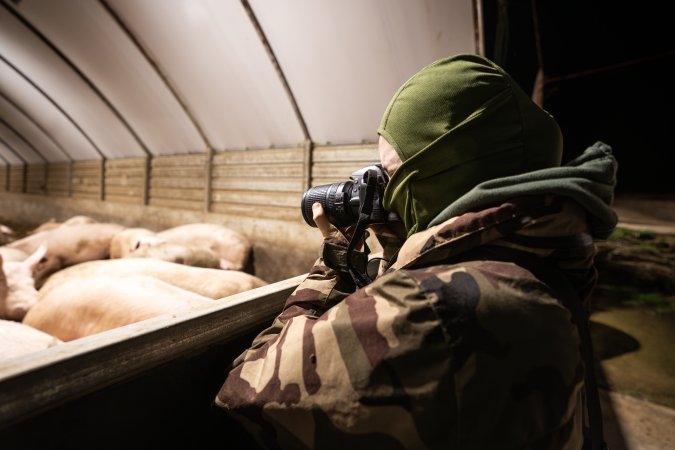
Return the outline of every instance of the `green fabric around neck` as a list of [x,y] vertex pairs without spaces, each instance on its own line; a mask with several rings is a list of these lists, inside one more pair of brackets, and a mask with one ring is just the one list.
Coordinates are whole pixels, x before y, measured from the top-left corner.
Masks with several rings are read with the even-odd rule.
[[611,207],[616,180],[617,164],[610,146],[598,141],[579,156],[563,166],[544,169],[518,175],[490,180],[478,185],[442,210],[428,225],[433,226],[439,224],[452,217],[458,216],[469,211],[476,211],[516,197],[527,195],[558,195],[572,198],[587,211],[592,235],[597,238],[604,239],[610,235],[617,223],[617,215]]
[[403,162],[393,175],[386,189],[383,201],[385,208],[396,212],[402,219],[409,234],[425,229],[433,218],[446,207],[481,182],[559,165],[562,153],[562,137],[558,125],[550,115],[536,105],[501,68],[480,55],[463,54],[442,59],[426,67],[409,79],[394,96],[384,114],[378,131],[395,149]]

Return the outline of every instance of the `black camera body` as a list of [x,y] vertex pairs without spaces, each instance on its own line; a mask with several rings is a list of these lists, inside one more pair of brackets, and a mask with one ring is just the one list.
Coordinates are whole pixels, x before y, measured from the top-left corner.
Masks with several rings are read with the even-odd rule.
[[384,190],[389,180],[389,176],[379,163],[358,170],[352,173],[348,181],[312,187],[303,194],[301,205],[302,214],[306,224],[316,228],[312,212],[312,205],[317,202],[321,203],[329,222],[338,227],[346,227],[357,223],[362,212],[368,215],[363,218],[367,224],[386,223],[400,220],[396,214],[386,211],[382,205]]

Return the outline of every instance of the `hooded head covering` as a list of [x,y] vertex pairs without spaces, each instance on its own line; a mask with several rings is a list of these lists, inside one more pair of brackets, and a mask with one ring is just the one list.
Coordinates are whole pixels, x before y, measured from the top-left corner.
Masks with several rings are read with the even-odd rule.
[[536,105],[500,67],[483,57],[470,54],[462,54],[439,60],[424,68],[408,80],[393,97],[383,116],[378,131],[395,149],[403,162],[390,179],[384,195],[384,208],[397,213],[402,219],[409,234],[425,229],[431,220],[448,205],[480,183],[488,180],[560,165],[562,153],[562,135],[556,122],[548,113]]

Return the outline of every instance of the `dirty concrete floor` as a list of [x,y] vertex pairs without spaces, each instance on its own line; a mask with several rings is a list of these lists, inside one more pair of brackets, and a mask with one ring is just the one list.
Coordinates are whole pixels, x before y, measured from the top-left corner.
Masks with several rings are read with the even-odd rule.
[[[675,449],[675,409],[670,408],[623,393],[601,390],[606,441],[612,450],[658,450]],[[624,196],[618,195],[614,203],[614,208],[619,217],[619,227],[624,229],[644,231],[675,236],[675,195],[643,196],[636,195]],[[672,373],[660,374],[667,377],[674,377]],[[669,344],[665,343],[664,348],[668,348]],[[671,395],[675,394],[670,392],[663,394]]]
[[617,195],[614,201],[613,207],[619,218],[619,226],[624,228],[642,230],[675,235],[675,194],[669,195]]
[[601,402],[604,419],[605,440],[610,450],[662,450],[675,449],[675,410],[626,395],[615,392],[601,391]]

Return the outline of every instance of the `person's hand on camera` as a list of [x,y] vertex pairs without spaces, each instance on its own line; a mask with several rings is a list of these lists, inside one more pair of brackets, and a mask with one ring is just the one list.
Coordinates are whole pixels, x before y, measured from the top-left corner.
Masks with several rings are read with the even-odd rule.
[[316,202],[312,206],[313,219],[315,223],[325,239],[332,238],[334,234],[339,230],[331,224],[326,216],[325,216],[323,207],[320,203]]
[[337,228],[329,221],[321,204],[317,202],[312,205],[313,219],[325,240],[333,241],[335,243],[341,242],[346,244],[351,240],[353,233],[354,226],[341,228]]

